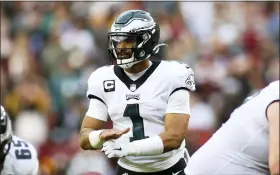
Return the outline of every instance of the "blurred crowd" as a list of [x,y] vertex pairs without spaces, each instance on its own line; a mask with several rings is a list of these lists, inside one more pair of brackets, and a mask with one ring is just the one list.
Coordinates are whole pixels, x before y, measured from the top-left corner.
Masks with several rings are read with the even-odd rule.
[[[114,175],[115,160],[109,161],[100,151],[82,151],[79,147],[79,126],[88,106],[88,99],[86,98],[87,80],[92,71],[99,67],[110,63],[107,51],[107,32],[116,16],[125,10],[134,9],[141,9],[149,11],[159,24],[161,31],[161,41],[168,44],[168,48],[163,48],[159,54],[151,59],[164,60],[179,60],[189,65],[195,72],[197,91],[191,94],[191,115],[187,140],[187,146],[191,154],[198,149],[230,116],[231,112],[242,103],[245,97],[275,80],[279,80],[279,2],[151,2],[138,1],[134,2],[1,2],[1,102],[11,115],[14,125],[15,134],[29,141],[35,145],[39,153],[40,167],[40,174],[47,175],[64,174],[75,175],[79,174]],[[113,125],[108,121],[108,129]]]

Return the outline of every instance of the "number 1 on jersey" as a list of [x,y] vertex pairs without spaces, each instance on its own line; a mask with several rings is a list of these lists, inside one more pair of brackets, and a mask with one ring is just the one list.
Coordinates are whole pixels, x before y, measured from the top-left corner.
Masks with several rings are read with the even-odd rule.
[[144,135],[144,129],[143,120],[141,116],[140,115],[139,108],[139,104],[127,104],[127,105],[124,112],[123,116],[125,117],[129,117],[131,119],[133,126],[133,137],[130,138],[130,140],[131,142],[136,140],[140,140],[143,139],[148,138],[148,137]]

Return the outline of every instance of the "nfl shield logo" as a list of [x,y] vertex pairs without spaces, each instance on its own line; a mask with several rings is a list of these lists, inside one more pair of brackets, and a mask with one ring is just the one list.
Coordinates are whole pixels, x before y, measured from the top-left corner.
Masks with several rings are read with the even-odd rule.
[[133,93],[136,89],[136,84],[131,84],[130,87],[130,89]]

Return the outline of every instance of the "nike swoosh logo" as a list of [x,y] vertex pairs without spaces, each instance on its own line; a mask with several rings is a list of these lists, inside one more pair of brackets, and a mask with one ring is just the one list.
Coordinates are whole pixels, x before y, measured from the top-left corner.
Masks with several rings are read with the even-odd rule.
[[176,173],[172,173],[172,175],[177,175],[183,170],[181,170]]
[[117,148],[114,150],[120,150],[121,152],[122,148]]

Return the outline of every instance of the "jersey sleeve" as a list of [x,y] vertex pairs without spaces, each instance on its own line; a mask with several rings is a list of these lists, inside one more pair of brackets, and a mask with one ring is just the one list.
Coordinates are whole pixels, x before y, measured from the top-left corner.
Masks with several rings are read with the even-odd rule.
[[190,115],[190,106],[189,101],[190,95],[188,91],[184,90],[185,91],[177,91],[172,94],[168,100],[168,103],[167,108],[165,112],[165,114],[168,113],[175,113],[186,114]]
[[98,100],[106,105],[105,101],[103,97],[102,90],[103,86],[102,88],[102,82],[100,78],[100,68],[98,69],[92,73],[88,80],[88,84],[87,97],[90,99],[94,99]]
[[168,100],[168,104],[165,113],[173,113],[190,114],[190,106],[189,102],[190,100],[190,96],[189,91],[195,91],[194,73],[190,67],[186,64],[182,63],[175,62],[177,63],[172,63],[174,64],[172,77],[170,79],[171,83],[170,84],[170,90]]
[[87,116],[101,120],[106,122],[108,119],[108,110],[107,106],[103,103],[96,99],[91,99],[89,103],[88,112],[87,110],[86,116]]
[[269,106],[275,102],[279,102],[280,101],[279,86],[280,81],[279,80],[274,82],[273,82],[269,85],[267,89],[268,93],[264,96],[268,99],[267,101],[267,105],[265,110],[265,114],[266,118],[268,118],[267,113]]
[[39,162],[37,158],[37,161],[34,162],[34,166],[31,172],[32,175],[35,174],[33,175],[38,175],[39,173]]
[[195,86],[194,73],[192,69],[186,64],[182,63],[177,63],[179,64],[174,71],[175,72],[171,78],[171,83],[172,81],[170,96],[175,92],[180,90],[195,91],[196,87]]

